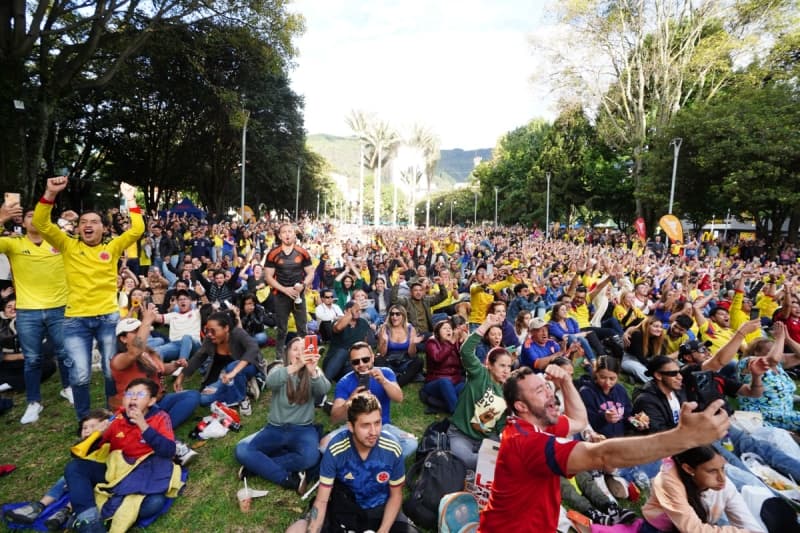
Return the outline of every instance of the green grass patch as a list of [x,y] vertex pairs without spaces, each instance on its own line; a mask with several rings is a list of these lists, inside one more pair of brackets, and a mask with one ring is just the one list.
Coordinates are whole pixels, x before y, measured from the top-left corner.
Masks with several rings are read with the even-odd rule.
[[[244,485],[235,477],[239,466],[234,456],[234,448],[239,440],[263,427],[268,413],[270,395],[267,390],[253,406],[253,415],[243,418],[240,433],[229,432],[225,438],[208,440],[198,451],[199,455],[189,467],[189,479],[184,491],[167,514],[159,519],[147,530],[153,532],[225,532],[282,531],[302,514],[308,505],[297,494],[259,478],[247,481],[254,487],[271,491],[268,495],[253,501],[251,512],[247,514],[240,513],[235,492]],[[38,422],[24,426],[18,423],[26,407],[24,394],[12,394],[15,404],[14,408],[3,416],[4,429],[0,438],[0,463],[14,463],[18,469],[0,482],[0,502],[4,503],[39,499],[62,474],[64,467],[70,458],[69,447],[77,441],[75,410],[59,395],[60,383],[56,375],[42,385],[43,409]],[[392,407],[392,419],[394,424],[419,436],[437,416],[426,414],[418,396],[420,384],[413,383],[404,388],[405,401]],[[104,405],[102,374],[95,371],[92,382],[92,406]],[[188,421],[176,430],[176,437],[190,444],[188,436],[195,423]],[[318,409],[317,419],[327,430],[334,429],[326,415]],[[185,383],[185,387],[199,387],[200,377],[196,375]],[[267,360],[273,360],[274,350],[270,347],[264,351]],[[210,413],[202,407],[195,412],[197,419]]]

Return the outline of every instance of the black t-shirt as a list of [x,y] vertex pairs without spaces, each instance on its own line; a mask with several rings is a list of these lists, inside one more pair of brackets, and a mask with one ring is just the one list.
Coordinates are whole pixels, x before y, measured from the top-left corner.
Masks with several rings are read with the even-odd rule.
[[294,246],[289,254],[284,253],[281,246],[277,246],[268,253],[265,263],[265,267],[275,269],[275,278],[283,287],[290,287],[298,283],[303,283],[305,276],[305,268],[312,265],[311,259],[308,252],[299,246]]

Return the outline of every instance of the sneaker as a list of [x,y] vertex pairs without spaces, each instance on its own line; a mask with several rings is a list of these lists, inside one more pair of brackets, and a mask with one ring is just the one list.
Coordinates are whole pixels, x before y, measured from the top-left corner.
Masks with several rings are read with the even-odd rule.
[[176,451],[174,459],[176,463],[182,466],[186,466],[198,456],[198,453],[190,448],[189,446],[182,442],[176,440]]
[[85,520],[76,520],[73,525],[72,530],[78,533],[106,533],[106,529],[103,523],[100,520],[96,519],[91,521]]
[[333,404],[332,402],[326,400],[321,406],[321,408],[326,415],[330,416],[331,414]]
[[17,523],[29,525],[34,523],[44,509],[44,505],[39,502],[31,502],[6,512],[4,515],[12,521]]
[[613,524],[631,524],[638,518],[637,514],[629,509],[623,508],[611,503],[605,513],[613,519]]
[[252,408],[251,404],[250,399],[246,397],[239,405],[239,414],[243,416],[248,416],[252,415]]
[[11,390],[12,390],[12,386],[10,384],[6,383],[2,383],[1,385],[0,383],[0,392],[5,392]]
[[42,405],[38,402],[29,402],[25,412],[23,416],[20,420],[20,424],[27,424],[36,422],[39,418],[39,415],[43,409]]
[[245,480],[247,477],[251,477],[253,476],[252,472],[247,469],[243,464],[238,470],[237,473],[237,478],[241,481]]
[[48,517],[44,522],[45,527],[50,531],[61,531],[65,529],[67,523],[71,517],[72,513],[69,507],[65,506],[60,509]]
[[590,509],[584,514],[591,520],[593,524],[602,525],[612,525],[615,523],[612,517],[596,509]]
[[247,386],[247,394],[255,401],[259,400],[261,390],[260,389],[259,383],[255,377],[248,379]]
[[628,499],[628,482],[622,478],[618,476],[610,476],[606,476],[606,483],[612,495],[617,499]]
[[74,399],[71,387],[65,387],[67,388],[63,388],[60,392],[60,396],[65,399],[72,405],[74,405]]

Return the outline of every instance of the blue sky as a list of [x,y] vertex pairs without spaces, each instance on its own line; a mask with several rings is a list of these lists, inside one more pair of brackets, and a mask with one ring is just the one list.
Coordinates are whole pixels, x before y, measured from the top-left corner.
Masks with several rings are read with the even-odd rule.
[[293,89],[305,97],[305,120],[308,133],[351,134],[344,120],[352,109],[374,112],[402,131],[417,123],[426,125],[440,137],[442,147],[468,149],[493,147],[500,136],[536,117],[553,118],[555,113],[545,90],[535,88],[531,81],[537,62],[529,41],[530,36],[543,31],[546,19],[543,0],[377,0],[372,2],[349,0],[295,0],[289,9],[305,15],[307,30],[296,42],[299,52],[291,77]]

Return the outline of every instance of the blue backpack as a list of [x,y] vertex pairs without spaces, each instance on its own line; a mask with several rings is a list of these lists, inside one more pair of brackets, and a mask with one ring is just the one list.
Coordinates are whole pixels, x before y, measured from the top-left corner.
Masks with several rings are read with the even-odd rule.
[[474,496],[468,492],[461,491],[444,495],[440,500],[438,514],[438,531],[441,533],[464,533],[477,530],[479,519],[479,511],[477,502]]

